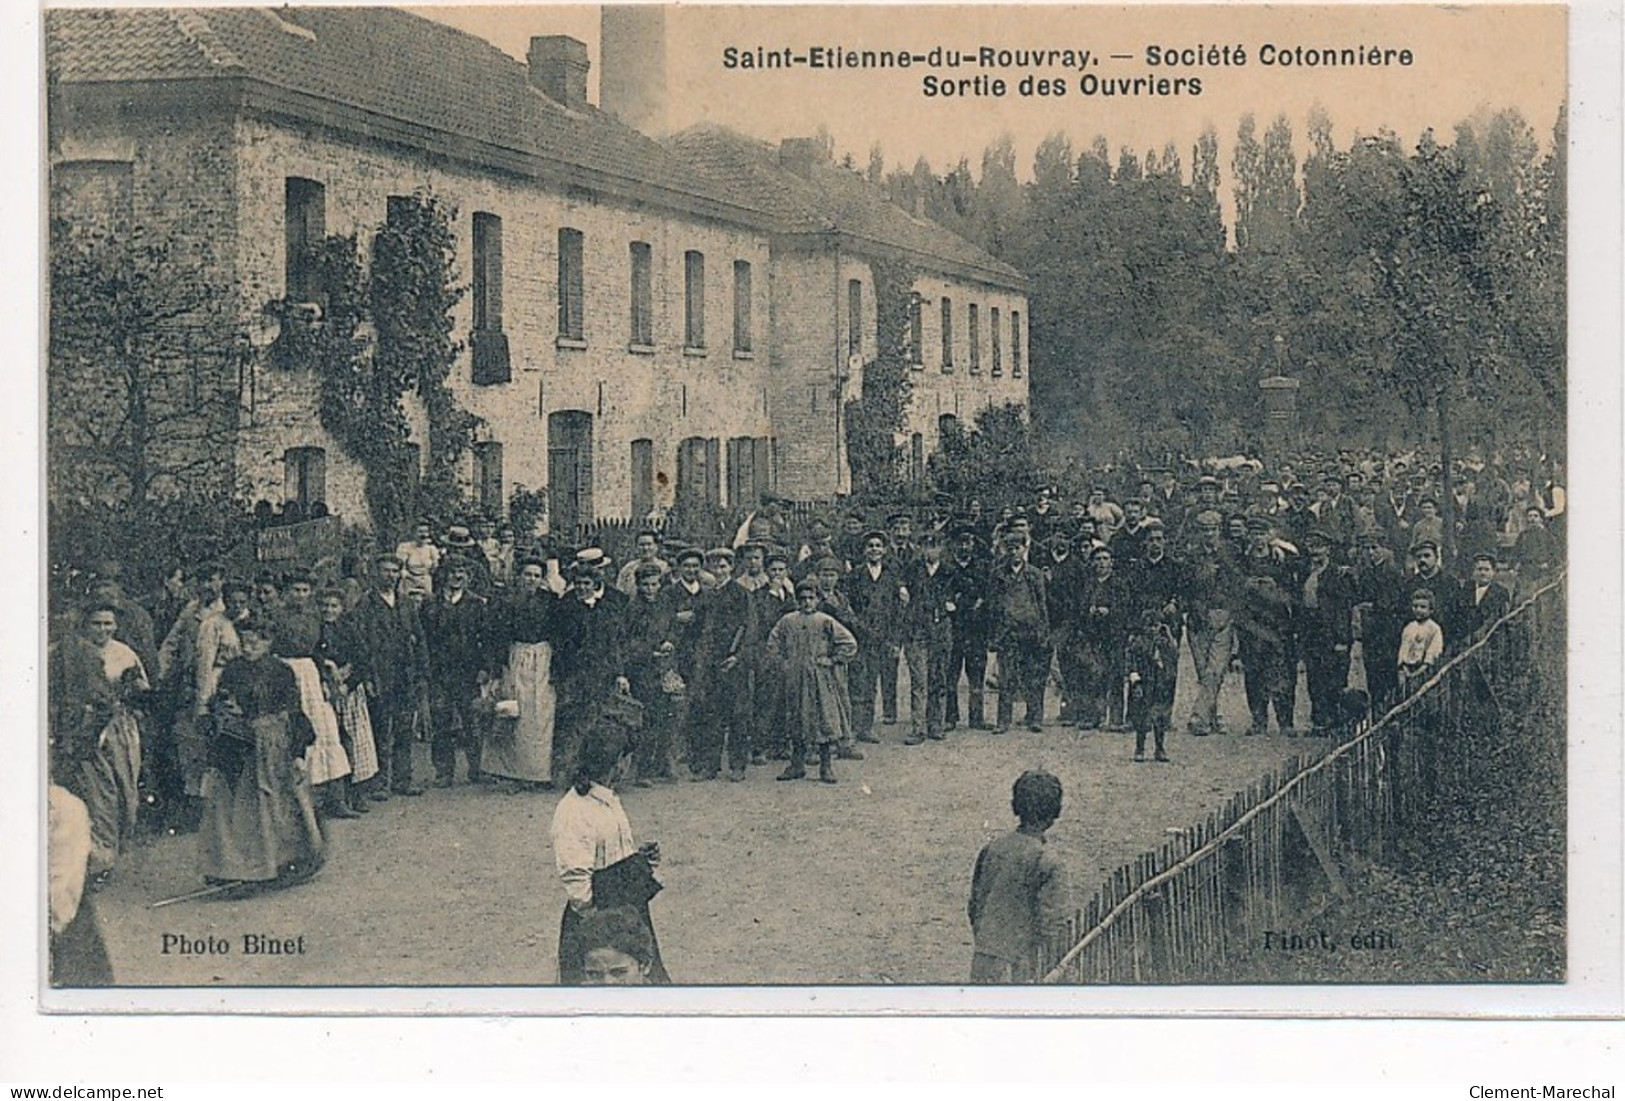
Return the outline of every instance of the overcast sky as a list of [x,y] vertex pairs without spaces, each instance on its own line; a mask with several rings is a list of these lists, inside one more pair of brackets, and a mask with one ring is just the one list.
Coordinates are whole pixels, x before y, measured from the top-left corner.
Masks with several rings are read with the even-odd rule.
[[[1015,138],[1019,175],[1029,177],[1034,148],[1049,132],[1063,131],[1081,152],[1098,133],[1139,153],[1174,141],[1188,174],[1192,143],[1206,124],[1220,133],[1222,177],[1230,176],[1230,143],[1241,115],[1254,112],[1261,131],[1277,113],[1289,116],[1301,145],[1306,115],[1317,102],[1329,112],[1340,148],[1355,134],[1394,129],[1409,146],[1427,126],[1447,137],[1457,122],[1479,110],[1518,107],[1544,144],[1548,139],[1566,87],[1565,14],[1560,6],[1527,4],[1504,6],[1340,5],[1307,7],[1215,6],[819,6],[667,7],[666,12],[672,124],[677,128],[709,120],[770,140],[829,128],[839,152],[852,152],[862,164],[872,143],[881,143],[889,167],[910,166],[923,154],[940,174],[965,155],[979,175],[982,149],[1004,132]],[[1116,97],[1080,95],[1080,72],[1045,66],[1036,75],[1066,78],[1070,93],[1061,99],[1022,98],[1015,84],[1027,68],[1002,72],[1009,85],[1005,97],[926,98],[920,89],[925,75],[972,76],[982,70],[917,68],[869,72],[725,71],[723,48],[832,46],[923,51],[935,46],[1090,50],[1100,61],[1086,70],[1104,80],[1152,75],[1201,78],[1201,95]],[[417,11],[483,37],[522,59],[532,35],[565,33],[586,41],[593,64],[588,94],[597,101],[599,17],[596,5],[419,8]],[[1258,57],[1264,44],[1315,47],[1376,46],[1411,50],[1413,64],[1329,69],[1267,66]],[[1246,65],[1152,69],[1145,61],[1146,46],[1245,46]]]

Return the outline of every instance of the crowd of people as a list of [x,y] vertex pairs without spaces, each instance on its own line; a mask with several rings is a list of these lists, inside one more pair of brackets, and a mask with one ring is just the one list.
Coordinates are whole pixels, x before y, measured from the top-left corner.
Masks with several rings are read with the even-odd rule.
[[[1324,735],[1409,686],[1562,565],[1565,503],[1560,476],[1508,478],[1492,467],[1459,467],[1447,488],[1440,468],[1398,457],[1345,453],[1313,463],[1238,461],[1108,469],[1066,502],[1050,483],[992,513],[978,500],[941,499],[918,510],[808,514],[769,502],[733,531],[684,540],[668,525],[640,531],[624,564],[598,546],[515,538],[486,519],[419,524],[409,540],[359,559],[235,578],[219,564],[176,563],[147,601],[125,594],[121,562],[98,565],[51,641],[49,679],[52,778],[88,808],[93,880],[111,875],[144,800],[160,808],[169,829],[198,833],[199,872],[212,889],[238,890],[301,882],[322,867],[330,820],[362,817],[377,803],[464,781],[516,791],[568,789],[554,824],[572,977],[586,976],[579,918],[591,908],[593,873],[639,854],[609,786],[745,779],[770,760],[779,780],[838,782],[837,761],[858,759],[899,721],[900,670],[908,672],[907,724],[896,740],[913,747],[965,729],[1000,736],[1022,723],[1133,733],[1133,761],[1169,761],[1174,727],[1199,737],[1224,733],[1217,706],[1222,683],[1238,662],[1254,734]],[[618,938],[625,975],[663,977],[654,939],[593,919]],[[1189,714],[1173,716],[1182,641],[1195,662]],[[1365,691],[1351,693],[1351,656],[1359,644]],[[432,776],[417,773],[414,741],[427,740]],[[1308,684],[1309,715],[1295,709],[1299,666]],[[609,822],[610,844],[581,823]]]

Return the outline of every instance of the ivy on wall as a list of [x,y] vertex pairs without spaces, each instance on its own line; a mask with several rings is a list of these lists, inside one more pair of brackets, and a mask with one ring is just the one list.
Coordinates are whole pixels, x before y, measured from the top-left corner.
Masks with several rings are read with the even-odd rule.
[[876,261],[871,264],[877,313],[877,349],[874,359],[864,364],[860,394],[846,405],[846,448],[855,497],[890,500],[904,489],[902,450],[896,439],[904,431],[911,390],[911,356],[910,333],[912,288],[916,276],[912,267],[899,261]]
[[[454,209],[434,195],[423,192],[391,199],[389,218],[374,236],[370,273],[362,267],[356,236],[329,236],[316,246],[309,260],[322,290],[324,312],[317,323],[299,319],[281,302],[267,307],[285,318],[272,352],[272,362],[285,369],[311,367],[319,380],[318,414],[324,427],[365,472],[365,493],[376,531],[385,539],[400,534],[416,519],[407,513],[415,503],[420,511],[448,517],[463,508],[466,498],[457,471],[481,420],[457,405],[447,381],[464,345],[453,339],[453,310],[464,294],[455,269]],[[414,454],[403,398],[414,389],[424,404],[428,425],[425,469],[415,502],[412,491]],[[370,339],[363,329],[370,322],[374,331]]]

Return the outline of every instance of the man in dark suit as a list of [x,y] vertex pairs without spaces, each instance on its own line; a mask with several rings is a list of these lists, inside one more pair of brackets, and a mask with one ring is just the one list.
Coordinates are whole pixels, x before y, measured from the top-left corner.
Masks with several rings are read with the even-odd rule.
[[457,747],[460,741],[464,750],[470,783],[482,782],[480,765],[483,725],[474,705],[483,682],[491,678],[499,647],[494,644],[488,598],[470,590],[474,568],[464,553],[454,552],[447,558],[440,584],[419,610],[427,645],[432,724],[431,757],[436,773],[435,787],[451,787],[454,781]]
[[948,663],[944,725],[946,730],[953,730],[959,723],[958,683],[962,671],[968,682],[968,724],[975,729],[987,729],[984,708],[984,682],[986,674],[989,630],[987,602],[988,565],[978,552],[978,536],[975,527],[965,525],[956,530],[954,551],[951,564],[957,576],[960,596],[952,616],[952,647]]
[[896,687],[906,589],[898,566],[888,558],[887,535],[877,530],[864,534],[863,559],[841,582],[856,621],[850,625],[861,649],[853,670],[850,691],[853,708],[854,735],[858,742],[878,743],[881,739],[873,733],[876,689],[881,690],[887,725],[896,724]]
[[1057,534],[1049,543],[1044,555],[1049,559],[1045,570],[1051,630],[1051,645],[1058,661],[1063,695],[1059,720],[1062,725],[1075,725],[1080,717],[1082,704],[1087,694],[1085,683],[1088,675],[1081,635],[1084,629],[1082,600],[1089,572],[1088,555],[1092,548],[1087,545],[1077,554],[1067,534]]
[[1342,718],[1341,704],[1349,673],[1353,607],[1359,599],[1351,569],[1334,563],[1331,535],[1318,527],[1305,536],[1308,561],[1294,594],[1299,653],[1303,661],[1311,706],[1310,724],[1313,734],[1329,734]]
[[1458,608],[1453,618],[1457,621],[1461,646],[1467,645],[1479,632],[1504,617],[1511,608],[1511,593],[1495,579],[1496,568],[1494,557],[1488,553],[1474,554],[1470,581],[1460,589]]
[[[905,744],[921,744],[925,739],[943,740],[948,684],[948,669],[953,647],[952,618],[959,605],[960,596],[957,577],[952,567],[945,562],[941,533],[928,530],[920,542],[920,557],[904,577],[909,597],[904,616],[906,624],[904,644],[910,670],[911,733],[905,738]],[[924,673],[923,679],[915,679],[916,668]]]
[[570,780],[582,748],[613,692],[630,693],[630,682],[625,675],[624,639],[630,599],[615,589],[606,587],[602,574],[589,563],[578,561],[572,566],[571,589],[559,605],[560,642],[553,654],[557,700],[552,775]]
[[401,563],[393,552],[379,553],[374,560],[373,585],[353,613],[368,657],[367,685],[379,767],[370,796],[376,801],[385,801],[393,794],[416,796],[424,792],[413,780],[413,723],[420,687],[428,673],[428,648],[415,601],[400,592]]
[[[743,575],[730,578],[704,594],[701,603],[702,612],[698,659],[695,666],[699,682],[695,687],[695,712],[699,719],[693,727],[695,756],[691,760],[691,770],[696,780],[710,780],[720,776],[723,752],[726,745],[730,781],[744,781],[751,752],[750,736],[752,693],[747,648],[753,635],[754,609],[748,582]],[[711,553],[719,562],[732,559],[722,547]]]

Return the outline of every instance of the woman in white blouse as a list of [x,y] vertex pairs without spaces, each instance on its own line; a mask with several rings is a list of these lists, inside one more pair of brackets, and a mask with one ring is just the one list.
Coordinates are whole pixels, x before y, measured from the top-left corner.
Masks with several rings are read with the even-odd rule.
[[[558,958],[558,980],[561,985],[580,985],[584,980],[585,946],[578,931],[582,916],[595,907],[594,882],[594,874],[637,856],[645,862],[642,872],[659,862],[659,847],[653,842],[638,846],[617,794],[607,785],[626,747],[618,739],[591,739],[581,750],[573,785],[558,802],[550,831],[558,873],[568,899],[561,918]],[[647,981],[654,983],[670,983],[661,959],[657,940]],[[651,928],[647,899],[630,905]]]

